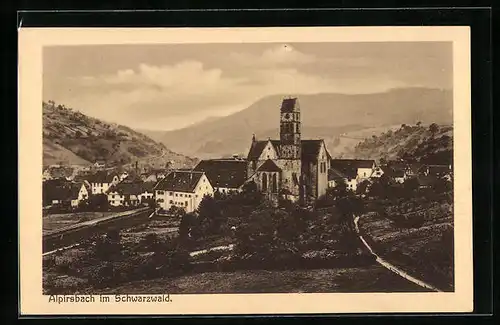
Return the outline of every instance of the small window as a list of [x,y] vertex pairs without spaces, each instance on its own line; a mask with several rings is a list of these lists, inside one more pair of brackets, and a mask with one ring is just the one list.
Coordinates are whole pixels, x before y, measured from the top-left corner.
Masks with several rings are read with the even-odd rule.
[[175,193],[175,197],[179,196],[178,195],[178,193]]
[[183,196],[182,192],[181,194],[179,194],[180,197],[184,197]]
[[173,200],[170,200],[169,203],[172,204],[173,204]]
[[173,192],[170,192],[169,195],[172,196],[173,196]]
[[185,206],[188,206],[188,201],[185,201]]

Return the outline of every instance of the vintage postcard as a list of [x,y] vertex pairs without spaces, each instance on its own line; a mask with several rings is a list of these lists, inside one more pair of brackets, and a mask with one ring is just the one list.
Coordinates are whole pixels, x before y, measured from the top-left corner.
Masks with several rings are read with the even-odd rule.
[[471,312],[473,304],[470,82],[470,39],[468,27],[343,27],[289,28],[156,28],[146,29],[20,28],[19,33],[19,154],[20,314],[29,315],[141,314],[146,315],[453,312]]

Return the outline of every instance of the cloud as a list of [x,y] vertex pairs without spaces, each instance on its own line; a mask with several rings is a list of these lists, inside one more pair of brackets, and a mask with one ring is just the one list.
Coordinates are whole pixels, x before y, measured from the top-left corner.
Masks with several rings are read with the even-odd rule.
[[[203,119],[211,115],[224,113],[228,114],[242,109],[264,96],[276,94],[306,94],[328,92],[359,93],[363,92],[382,91],[399,85],[391,81],[378,78],[348,79],[301,70],[299,63],[313,62],[315,58],[297,51],[290,47],[279,46],[264,51],[251,63],[258,64],[250,69],[241,69],[239,74],[228,75],[220,68],[206,67],[202,62],[193,60],[180,61],[174,64],[157,66],[143,63],[131,68],[122,69],[110,74],[77,77],[70,80],[72,91],[64,98],[55,100],[63,102],[90,115],[107,120],[131,126],[145,128],[149,124],[151,129],[171,129],[185,126]],[[248,53],[238,57],[253,55]]]
[[253,54],[245,52],[233,52],[229,54],[229,60],[236,64],[243,66],[259,66],[264,67],[306,64],[315,62],[317,59],[314,55],[306,54],[299,51],[290,45],[286,44],[282,44],[269,48],[258,54]]

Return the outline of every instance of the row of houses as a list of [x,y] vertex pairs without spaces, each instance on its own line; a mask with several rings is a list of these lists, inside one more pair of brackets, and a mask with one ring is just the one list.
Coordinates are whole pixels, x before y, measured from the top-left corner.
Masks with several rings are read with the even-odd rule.
[[67,178],[60,178],[47,180],[43,182],[43,206],[58,205],[75,208],[79,206],[81,202],[89,201],[93,196],[102,195],[106,196],[110,206],[136,206],[154,197],[153,187],[156,183],[148,182],[144,182],[140,179],[128,177],[128,173],[124,172],[119,174],[117,173],[103,171],[99,171],[93,174],[83,175],[79,175],[69,181]]
[[417,163],[408,163],[401,161],[392,161],[382,165],[377,165],[374,160],[342,159],[332,159],[330,163],[330,168],[328,172],[328,177],[329,187],[335,187],[340,182],[344,182],[348,190],[356,191],[358,185],[366,180],[376,178],[385,177],[397,183],[404,183],[406,180],[414,178],[423,186],[432,179],[443,178],[451,182],[452,176],[452,165],[433,165]]
[[[71,182],[54,186],[49,192],[51,196],[50,204],[61,204],[65,202],[73,207],[77,206],[94,195],[105,194],[110,206],[114,207],[125,206],[137,206],[153,199],[160,209],[167,211],[174,207],[184,208],[186,212],[191,212],[197,209],[204,196],[213,196],[216,191],[222,194],[229,194],[242,191],[243,187],[249,180],[247,176],[248,163],[246,159],[233,158],[231,159],[220,159],[202,160],[193,169],[169,170],[155,170],[146,175],[130,176],[127,172],[117,173],[102,171],[87,175],[80,175]],[[379,166],[372,160],[344,159],[330,159],[328,174],[328,187],[336,187],[340,182],[344,182],[349,190],[355,191],[360,183],[366,180],[385,176],[401,184],[407,179],[414,177],[451,177],[451,166],[414,164],[406,164],[402,162],[393,162]],[[268,181],[272,187],[272,177]]]

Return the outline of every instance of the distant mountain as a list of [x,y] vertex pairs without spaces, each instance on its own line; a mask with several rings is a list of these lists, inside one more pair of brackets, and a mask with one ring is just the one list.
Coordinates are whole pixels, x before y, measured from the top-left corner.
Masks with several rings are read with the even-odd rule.
[[427,125],[422,125],[404,125],[395,130],[389,130],[380,134],[365,139],[357,144],[354,148],[352,155],[357,158],[367,158],[380,160],[382,158],[386,160],[402,159],[418,161],[433,164],[452,164],[453,158],[453,127],[448,125],[439,125],[435,124]]
[[52,102],[48,103],[43,102],[43,165],[60,164],[88,164],[98,160],[103,160],[110,164],[128,164],[138,162],[142,165],[155,165],[160,167],[171,161],[175,167],[194,166],[195,160],[167,149],[164,145],[153,140],[147,136],[122,125],[111,124],[88,116]]
[[[336,140],[343,133],[371,128],[386,127],[400,124],[431,123],[452,124],[452,92],[447,90],[420,88],[403,88],[375,94],[336,94],[328,93],[309,95],[297,95],[301,106],[302,130],[302,138],[324,138],[330,151],[335,156],[337,146],[340,140]],[[173,150],[187,155],[201,158],[225,156],[236,154],[246,154],[253,134],[258,138],[279,137],[279,109],[283,96],[275,95],[262,98],[246,109],[225,117],[207,120],[182,129],[160,133],[155,131],[154,138]]]

